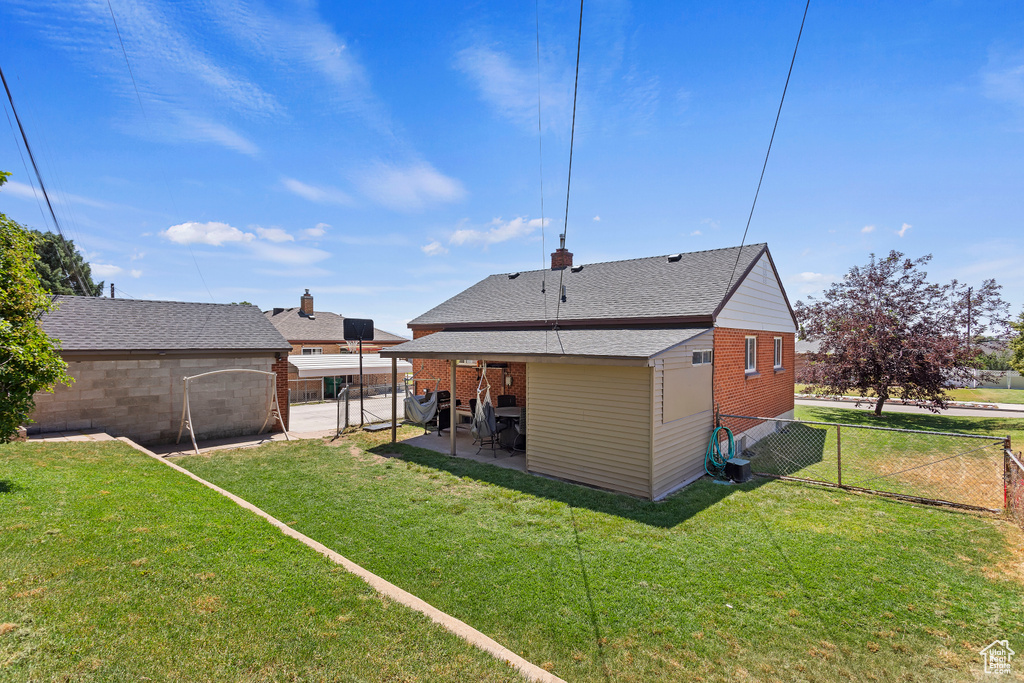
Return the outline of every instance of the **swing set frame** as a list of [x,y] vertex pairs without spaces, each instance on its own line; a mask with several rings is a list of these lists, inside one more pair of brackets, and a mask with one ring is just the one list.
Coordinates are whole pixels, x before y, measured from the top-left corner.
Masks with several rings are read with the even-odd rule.
[[263,375],[272,378],[271,387],[271,397],[266,418],[257,435],[262,434],[273,417],[278,422],[286,438],[290,442],[290,438],[281,413],[276,388],[276,381],[277,373],[259,370],[238,368],[211,371],[195,375],[183,377],[184,389],[182,415],[177,438],[175,443],[180,443],[183,431],[187,428],[196,454],[200,453],[196,440],[190,408],[190,398],[189,389],[191,381],[219,374],[234,373],[247,373]]

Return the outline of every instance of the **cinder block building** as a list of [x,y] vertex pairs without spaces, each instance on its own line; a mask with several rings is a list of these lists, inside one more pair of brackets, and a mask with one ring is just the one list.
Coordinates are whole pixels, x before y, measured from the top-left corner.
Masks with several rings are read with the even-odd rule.
[[36,405],[29,433],[99,429],[115,436],[126,436],[142,444],[170,443],[176,439],[181,421],[184,390],[183,378],[216,370],[245,369],[276,373],[274,377],[252,373],[224,373],[193,381],[189,389],[193,427],[199,440],[256,433],[265,422],[273,396],[277,395],[282,417],[287,425],[288,415],[287,379],[290,345],[255,306],[64,296],[57,296],[57,308],[40,321],[46,333],[60,342],[61,354],[75,383],[35,396]]
[[528,471],[658,500],[702,476],[704,453],[713,430],[715,412],[758,417],[792,417],[794,406],[794,344],[797,322],[766,243],[740,247],[574,266],[572,254],[562,247],[552,254],[551,269],[492,275],[409,322],[415,340],[380,351],[380,356],[410,359],[416,379],[437,379],[418,388],[446,388],[464,405],[474,397],[485,363],[492,392],[514,395],[517,406],[525,406],[525,458]]

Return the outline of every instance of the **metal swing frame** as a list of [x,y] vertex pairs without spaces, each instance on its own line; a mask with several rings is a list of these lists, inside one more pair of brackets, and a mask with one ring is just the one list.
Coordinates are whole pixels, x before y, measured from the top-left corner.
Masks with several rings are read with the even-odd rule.
[[237,368],[235,369],[222,369],[185,377],[183,379],[184,390],[182,415],[177,438],[175,444],[179,443],[183,432],[187,427],[195,453],[200,454],[197,444],[190,409],[189,387],[191,381],[209,376],[228,373],[247,373],[258,374],[271,377],[275,381],[271,383],[271,398],[267,415],[257,435],[262,434],[272,417],[280,424],[287,441],[291,441],[281,413],[276,388],[276,381],[277,373],[251,369]]

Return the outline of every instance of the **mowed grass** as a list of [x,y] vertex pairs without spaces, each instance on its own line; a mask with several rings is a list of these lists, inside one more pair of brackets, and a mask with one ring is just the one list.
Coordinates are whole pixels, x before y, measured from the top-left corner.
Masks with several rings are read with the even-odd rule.
[[570,681],[704,681],[967,680],[980,673],[980,649],[997,638],[1019,639],[1024,630],[1020,529],[1000,518],[955,512],[789,482],[765,481],[730,487],[699,481],[664,503],[651,503],[386,442],[386,435],[339,440],[336,447],[313,441],[185,458],[177,462],[249,500],[366,567],[490,635],[508,647]]
[[120,443],[0,446],[0,680],[179,681],[520,681],[508,668],[411,611],[382,598],[361,581],[227,499]]
[[[996,389],[981,388],[977,389],[950,389],[946,391],[950,399],[955,401],[989,403],[1024,404],[1024,390],[1016,389]],[[795,384],[795,390],[797,394],[806,392],[808,384]],[[873,396],[874,392],[869,392],[869,396]]]
[[[829,425],[780,423],[781,430],[762,439],[748,448],[754,471],[786,475],[838,483],[838,445],[842,445],[842,483],[895,493],[998,509],[1003,507],[1003,438],[1019,434],[1024,427],[1024,419],[1014,419],[936,416],[925,414],[885,413],[877,419],[871,412],[828,407],[796,406],[796,417],[803,420],[973,435],[988,435],[988,439],[966,438],[941,434],[923,434],[873,429],[841,428]],[[723,422],[737,433],[752,425],[730,418]]]

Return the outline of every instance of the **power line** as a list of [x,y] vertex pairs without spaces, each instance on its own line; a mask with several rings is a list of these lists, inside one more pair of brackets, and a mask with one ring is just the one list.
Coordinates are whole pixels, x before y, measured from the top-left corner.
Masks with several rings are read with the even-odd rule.
[[540,199],[540,208],[542,235],[542,287],[541,291],[544,308],[544,316],[547,321],[546,276],[546,260],[547,256],[545,234],[543,172],[542,120],[541,116],[542,108],[542,87],[540,49],[539,1],[536,0],[535,6],[536,14],[536,50],[538,94],[538,135],[539,157]]
[[[584,0],[580,1],[580,14],[578,36],[576,67],[575,73],[573,109],[571,129],[569,163],[568,168],[566,204],[563,230],[560,241],[560,248],[564,248],[567,231],[567,227],[571,181],[571,174],[574,139],[574,134],[577,99],[581,41],[582,34],[583,6]],[[560,313],[560,306],[562,299],[562,283],[565,269],[563,264],[559,277],[559,286],[557,293],[556,321],[555,323],[556,329]]]
[[[20,132],[26,150],[28,154],[51,216],[60,237],[66,242],[66,238],[54,210],[32,151],[13,100],[8,84],[1,68],[0,69],[0,80],[3,84],[9,102]],[[71,263],[72,268],[69,274],[76,278],[83,295],[92,296],[91,290],[86,286],[84,277],[80,273],[76,263],[72,258]],[[61,258],[63,268],[68,269]]]
[[[110,0],[107,0],[108,8],[122,52],[126,65],[141,112],[146,123],[152,133],[151,127],[131,65],[122,36],[120,32]],[[187,244],[190,254],[202,283],[213,303],[215,300],[199,265],[191,244]],[[180,215],[175,199],[162,166],[159,171],[163,177],[164,183],[176,213]]]
[[796,57],[809,6],[810,0],[807,0],[790,64],[772,132],[763,164],[761,173],[739,249],[726,289],[726,294],[730,290],[740,258],[762,183],[775,135]]

